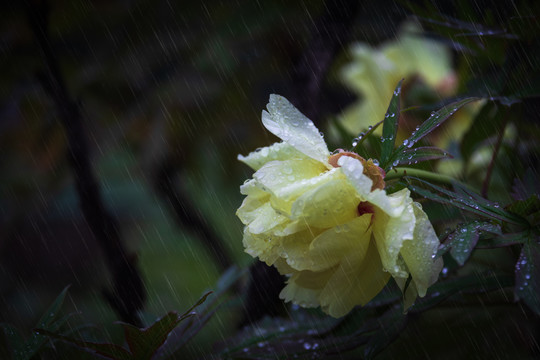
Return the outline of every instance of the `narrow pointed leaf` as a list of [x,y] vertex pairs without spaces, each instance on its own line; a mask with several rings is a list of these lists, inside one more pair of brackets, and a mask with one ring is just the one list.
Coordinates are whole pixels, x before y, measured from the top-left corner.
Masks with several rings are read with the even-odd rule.
[[417,147],[419,148],[410,149],[408,148],[399,154],[397,160],[399,164],[415,164],[419,162],[444,158],[452,158],[454,157],[445,150],[435,147]]
[[49,325],[55,320],[62,305],[70,285],[67,285],[57,297],[51,305],[45,312],[37,323],[36,327],[41,328],[45,328]]
[[481,99],[477,97],[469,97],[444,106],[437,111],[432,113],[430,117],[420,125],[416,131],[408,138],[406,144],[400,146],[398,153],[402,152],[406,148],[410,148],[425,136],[443,123],[447,119],[451,116],[458,110],[465,105],[469,103]]
[[515,296],[523,300],[529,307],[533,311],[538,315],[540,315],[540,246],[538,237],[530,235],[527,243],[523,247],[515,267]]
[[385,168],[389,165],[389,161],[391,157],[394,147],[400,112],[400,96],[403,79],[400,80],[395,89],[383,122],[382,139],[382,145],[380,162],[383,168]]
[[438,192],[436,193],[431,191],[411,184],[407,185],[410,190],[428,199],[442,203],[451,205],[459,208],[482,216],[490,219],[509,222],[515,224],[526,225],[527,221],[521,217],[512,213],[506,211],[497,204],[490,201],[454,182],[455,192],[451,191],[418,178],[412,177],[408,177]]

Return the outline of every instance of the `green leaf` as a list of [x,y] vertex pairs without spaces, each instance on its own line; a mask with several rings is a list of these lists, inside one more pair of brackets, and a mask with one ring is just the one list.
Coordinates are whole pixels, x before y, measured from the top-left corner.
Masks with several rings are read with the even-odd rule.
[[400,113],[400,96],[403,79],[400,80],[395,89],[383,122],[382,139],[382,145],[380,161],[382,167],[385,168],[389,165],[389,161],[391,157],[394,147]]
[[486,233],[501,234],[501,230],[499,225],[490,222],[474,221],[465,224],[461,224],[448,236],[447,241],[438,249],[437,258],[450,249],[450,253],[459,265],[463,266],[464,264],[470,256],[478,241],[482,233]]
[[47,329],[38,328],[34,330],[39,334],[70,343],[86,351],[94,352],[100,355],[117,360],[144,360],[152,358],[159,348],[164,344],[172,330],[182,321],[195,315],[193,311],[196,307],[202,304],[212,292],[210,291],[205,294],[191,307],[184,314],[179,315],[175,312],[170,312],[147,328],[141,329],[129,324],[121,322],[116,322],[123,327],[125,337],[129,350],[121,346],[110,343],[97,343],[76,339],[55,333]]
[[510,211],[523,217],[528,217],[529,215],[534,214],[540,211],[540,199],[537,194],[532,194],[525,200],[518,200],[509,205],[506,209]]
[[3,331],[12,354],[12,359],[23,359],[27,358],[24,353],[25,349],[25,344],[24,340],[18,331],[15,327],[11,325],[6,323],[1,323],[0,327]]
[[508,222],[521,225],[527,225],[526,220],[519,216],[504,210],[499,205],[488,200],[456,183],[454,185],[456,192],[448,190],[415,177],[407,177],[413,179],[438,192],[439,193],[435,193],[423,188],[411,184],[407,187],[412,191],[428,199],[442,203],[454,206],[460,209],[468,211],[489,219]]
[[43,329],[34,329],[38,334],[46,336],[54,339],[61,340],[74,345],[84,350],[89,352],[98,354],[107,358],[117,360],[132,360],[134,359],[131,354],[128,350],[118,345],[109,343],[97,343],[74,339],[73,338],[54,333],[50,331]]
[[374,334],[369,340],[364,349],[364,354],[367,359],[372,359],[394,341],[399,335],[405,327],[407,318],[403,313],[401,306],[395,306],[389,310],[378,319],[381,329]]
[[540,243],[539,245],[540,237],[530,234],[527,243],[524,244],[521,252],[515,267],[515,293],[516,297],[523,300],[529,307],[533,311],[538,315],[540,315]]
[[410,148],[425,136],[443,123],[447,119],[451,116],[458,110],[465,105],[472,102],[481,99],[477,97],[468,97],[454,102],[444,106],[437,111],[432,113],[429,118],[420,125],[404,143],[404,144],[399,147],[397,153],[401,152],[406,148]]
[[398,164],[392,163],[398,165],[403,164],[415,164],[419,162],[444,158],[452,158],[454,157],[445,150],[435,147],[420,147],[418,148],[410,149],[408,148],[399,154],[396,160]]
[[190,318],[186,321],[182,322],[169,336],[164,345],[160,348],[155,357],[157,359],[182,357],[181,351],[183,346],[193,337],[197,334],[212,317],[223,303],[226,298],[225,293],[231,289],[242,277],[247,272],[247,268],[241,269],[236,266],[232,266],[222,275],[216,284],[214,295],[209,299],[205,299],[203,304],[200,300],[197,311],[198,315]]
[[517,244],[521,244],[525,242],[527,236],[525,232],[516,233],[504,234],[496,237],[485,239],[480,239],[478,243],[477,248],[492,248],[512,246]]
[[425,297],[417,299],[414,306],[408,312],[415,313],[427,310],[437,305],[451,296],[463,291],[483,292],[487,292],[503,288],[512,286],[514,282],[511,275],[501,272],[488,271],[483,273],[474,273],[469,275],[448,279],[444,281],[439,281],[430,287]]
[[[34,333],[30,337],[26,342],[22,338],[12,326],[8,324],[0,324],[5,333],[12,350],[13,359],[18,360],[29,360],[39,352],[47,341],[47,337]],[[58,320],[57,317],[63,303],[68,290],[70,286],[68,284],[62,291],[47,310],[43,314],[35,327],[44,328],[51,331],[57,331],[67,320],[72,315],[70,314]]]

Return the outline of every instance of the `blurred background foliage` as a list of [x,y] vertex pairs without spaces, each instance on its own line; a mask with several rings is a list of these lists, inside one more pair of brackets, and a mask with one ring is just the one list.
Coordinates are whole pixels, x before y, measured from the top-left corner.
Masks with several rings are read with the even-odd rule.
[[[470,116],[467,143],[456,138],[446,146],[455,158],[415,167],[452,174],[480,192],[498,134],[506,127],[500,152],[492,170],[488,198],[507,204],[514,179],[522,177],[528,167],[538,172],[538,97],[540,88],[538,5],[533,2],[510,2],[498,8],[487,1],[434,3],[378,1],[235,1],[49,1],[49,40],[71,100],[79,106],[92,167],[107,211],[117,221],[125,251],[140,272],[147,297],[140,319],[145,326],[173,309],[182,312],[193,305],[206,289],[213,289],[224,270],[234,264],[245,268],[254,261],[242,251],[242,228],[234,213],[243,199],[237,188],[251,174],[235,157],[276,141],[261,125],[260,114],[272,92],[284,95],[323,130],[335,131],[335,117],[358,98],[340,79],[340,69],[352,60],[347,50],[351,42],[365,42],[375,47],[398,36],[399,25],[415,13],[429,37],[449,46],[457,79],[457,94],[498,98],[477,106],[476,117]],[[0,6],[0,321],[11,324],[25,335],[30,333],[40,315],[67,284],[72,284],[64,305],[66,313],[77,312],[68,325],[95,324],[87,338],[122,343],[122,328],[112,323],[119,318],[102,294],[114,282],[101,247],[81,211],[73,173],[66,157],[69,142],[57,106],[43,82],[48,73],[29,22],[29,14],[40,9],[44,1],[2,2]],[[478,358],[532,358],[538,354],[538,317],[521,303],[515,303],[509,287],[485,294],[461,294],[426,312],[409,315],[409,324],[380,358],[456,357],[479,353]],[[211,343],[225,344],[243,319],[244,300],[236,298],[222,307],[187,347],[182,358],[198,358],[213,351]],[[475,251],[468,267],[455,270],[465,275],[493,268],[512,274],[519,250],[508,248]],[[410,130],[444,99],[421,91],[421,82],[417,98],[407,98],[411,123],[401,124]],[[423,202],[439,234],[465,220],[467,215],[439,204]],[[330,139],[336,147],[348,147],[357,134],[342,133]],[[60,342],[57,354],[84,354]],[[5,338],[0,337],[0,358],[9,357]],[[368,153],[379,151],[373,138],[364,143]],[[496,112],[502,107],[510,119],[500,120]],[[246,278],[234,291],[246,292]],[[458,268],[448,256],[448,269]]]

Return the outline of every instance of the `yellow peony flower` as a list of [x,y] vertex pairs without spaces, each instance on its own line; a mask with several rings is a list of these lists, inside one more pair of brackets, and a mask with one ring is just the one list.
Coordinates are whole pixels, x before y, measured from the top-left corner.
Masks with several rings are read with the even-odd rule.
[[256,171],[241,187],[241,193],[247,196],[236,213],[245,226],[243,244],[248,254],[276,267],[281,274],[290,275],[287,284],[280,294],[282,299],[307,307],[321,306],[324,311],[334,317],[345,316],[355,305],[365,305],[379,293],[392,276],[403,291],[407,278],[411,275],[412,279],[405,295],[405,308],[411,306],[417,296],[424,296],[428,287],[435,282],[442,267],[442,259],[434,259],[439,242],[431,224],[419,204],[412,201],[408,188],[389,195],[384,189],[384,171],[371,160],[365,160],[355,153],[342,151],[331,155],[322,136],[312,122],[281,96],[271,95],[267,110],[262,113],[263,126],[283,141],[238,158]]
[[[353,60],[341,69],[341,77],[344,83],[352,90],[359,95],[360,99],[345,110],[340,118],[341,125],[352,134],[357,134],[365,130],[374,123],[383,119],[395,87],[401,78],[408,80],[417,78],[435,93],[442,97],[455,95],[458,83],[457,76],[451,67],[451,54],[448,48],[436,41],[421,37],[421,28],[417,23],[407,22],[402,26],[399,36],[394,40],[375,48],[363,43],[354,43],[349,50]],[[445,125],[446,131],[440,133],[436,142],[437,146],[446,147],[452,138],[460,138],[468,128],[474,112],[463,109],[449,123]],[[375,134],[380,134],[382,128],[378,128]]]

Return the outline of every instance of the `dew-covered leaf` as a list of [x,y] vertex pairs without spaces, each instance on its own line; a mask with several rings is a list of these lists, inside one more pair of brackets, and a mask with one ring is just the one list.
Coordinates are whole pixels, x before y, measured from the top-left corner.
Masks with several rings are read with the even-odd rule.
[[462,107],[467,104],[481,99],[477,97],[469,97],[454,102],[444,106],[439,110],[432,113],[429,118],[418,127],[407,140],[407,142],[403,144],[398,148],[397,153],[401,153],[405,148],[411,148],[420,140],[440,125]]
[[382,167],[385,168],[389,165],[389,161],[391,157],[394,147],[400,114],[400,96],[403,79],[400,80],[395,89],[388,108],[383,122],[381,154],[380,161]]
[[485,233],[500,234],[501,229],[499,225],[483,221],[475,221],[462,224],[456,227],[455,231],[448,236],[446,241],[438,250],[437,256],[440,256],[450,248],[450,253],[459,265],[463,266],[464,264],[470,256],[478,241],[481,234]]
[[460,209],[468,211],[489,219],[503,221],[521,225],[526,224],[526,220],[519,216],[512,213],[508,212],[501,208],[499,204],[490,201],[454,182],[456,192],[449,190],[415,177],[408,177],[435,191],[435,193],[427,189],[411,184],[407,185],[410,190],[425,198],[445,204],[454,206]]
[[[402,164],[402,165],[411,164],[415,164],[419,162],[444,158],[452,158],[454,157],[445,150],[435,147],[420,147],[412,149],[407,148],[402,152],[398,154],[397,163],[395,166]],[[405,140],[404,145],[407,145],[407,140]]]
[[540,246],[538,237],[531,234],[529,236],[528,242],[524,244],[515,267],[515,293],[516,297],[524,301],[529,307],[533,311],[538,315],[540,315]]

